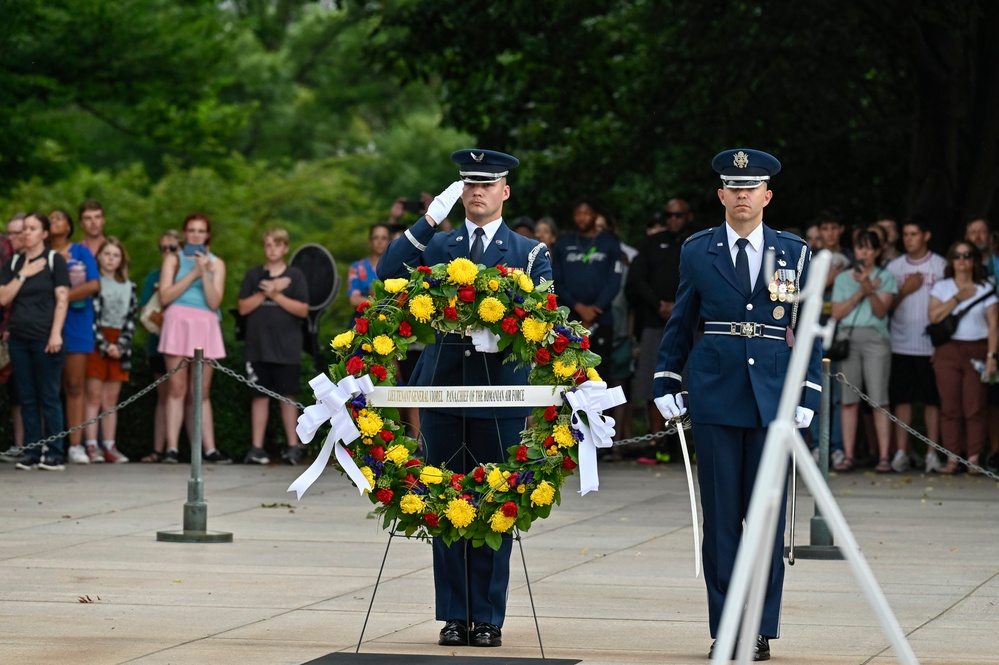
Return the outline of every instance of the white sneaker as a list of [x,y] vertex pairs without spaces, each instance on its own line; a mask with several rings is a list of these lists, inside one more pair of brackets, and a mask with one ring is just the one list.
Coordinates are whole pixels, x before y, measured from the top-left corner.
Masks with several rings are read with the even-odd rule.
[[104,454],[101,450],[98,445],[87,446],[86,452],[90,463],[103,463],[105,460]]
[[932,451],[927,453],[925,460],[925,472],[929,473],[937,472],[943,467],[936,452]]
[[71,462],[75,464],[90,464],[90,459],[82,444],[68,446],[68,457]]
[[102,461],[106,461],[110,463],[129,463],[129,458],[119,451],[116,446],[112,446],[104,451],[104,457]]
[[835,450],[831,452],[830,463],[830,467],[834,467],[838,466],[842,464],[845,458],[845,453],[841,450]]
[[909,459],[907,453],[901,450],[897,450],[890,464],[893,471],[897,473],[903,473],[909,469]]

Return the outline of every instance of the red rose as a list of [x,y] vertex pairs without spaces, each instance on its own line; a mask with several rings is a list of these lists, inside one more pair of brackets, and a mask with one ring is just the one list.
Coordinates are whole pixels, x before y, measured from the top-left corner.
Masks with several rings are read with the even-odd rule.
[[357,333],[364,334],[368,332],[368,320],[364,318],[356,318],[355,321],[355,329]]
[[474,285],[465,285],[458,288],[458,298],[462,301],[468,303],[474,302],[476,295],[476,291]]
[[585,350],[590,348],[590,341],[588,336],[584,336],[580,344],[580,348]]
[[558,415],[558,408],[553,405],[546,408],[544,415],[545,420],[550,422],[556,419]]
[[516,319],[512,317],[507,317],[502,320],[501,327],[505,332],[512,335],[517,333],[519,328],[518,324]]
[[555,445],[555,442],[553,436],[548,436],[544,441],[544,446],[547,448],[553,445]]
[[377,377],[381,381],[385,381],[387,375],[386,368],[381,365],[373,365],[369,370],[369,372]]
[[461,491],[462,487],[462,483],[464,476],[463,474],[453,474],[450,482],[453,489]]
[[409,323],[405,321],[400,323],[398,330],[400,336],[404,337],[408,337],[412,336],[412,329]]
[[444,307],[443,314],[446,319],[452,320],[456,320],[458,315],[456,308],[452,307]]
[[547,302],[545,306],[547,310],[555,310],[557,307],[556,296],[553,294],[547,294]]
[[357,312],[362,312],[369,307],[370,307],[371,303],[370,301],[364,301],[357,306],[356,309]]
[[393,497],[394,493],[392,490],[383,488],[377,491],[376,495],[379,501],[384,504],[389,504]]
[[514,307],[512,311],[513,311],[514,315],[519,319],[523,320],[528,313],[522,308],[518,307]]
[[572,470],[576,469],[578,465],[569,457],[567,456],[563,458],[563,462],[562,467],[567,470]]
[[422,461],[418,459],[410,459],[403,465],[407,468],[413,467],[422,465]]
[[524,462],[528,461],[528,451],[527,447],[522,445],[517,448],[515,459],[519,462]]
[[539,348],[536,353],[534,359],[535,363],[542,365],[546,365],[550,360],[550,355],[548,351],[543,348]]
[[416,478],[412,474],[408,474],[403,478],[403,483],[410,489],[416,486],[418,482]]
[[459,498],[471,504],[472,500],[472,499],[471,495],[467,494],[462,494]]
[[384,461],[385,451],[384,447],[380,446],[373,446],[369,451],[369,454],[377,461]]
[[579,368],[573,377],[574,382],[578,385],[586,381],[587,379],[585,371]]
[[401,307],[407,303],[409,295],[404,292],[397,295],[396,304]]
[[485,472],[484,468],[480,464],[473,472],[473,478],[478,482],[482,483],[485,477]]
[[387,443],[392,441],[395,438],[393,433],[391,431],[383,429],[379,434],[380,438]]
[[364,364],[360,357],[353,356],[347,360],[345,367],[347,372],[352,375],[357,375],[364,370]]
[[499,270],[501,276],[506,276],[509,272],[505,266],[501,264],[497,264],[495,267]]
[[568,347],[569,343],[569,339],[560,333],[556,338],[552,346],[555,352],[560,354]]
[[439,518],[437,514],[431,512],[425,514],[423,518],[427,525],[431,527],[437,527],[439,524]]
[[426,274],[431,274],[432,272],[431,268],[427,266],[418,266],[416,271]]
[[514,472],[506,479],[509,486],[513,489],[518,484],[518,480],[519,476],[517,472]]
[[504,503],[501,509],[504,516],[509,517],[515,517],[518,512],[518,507],[513,501]]

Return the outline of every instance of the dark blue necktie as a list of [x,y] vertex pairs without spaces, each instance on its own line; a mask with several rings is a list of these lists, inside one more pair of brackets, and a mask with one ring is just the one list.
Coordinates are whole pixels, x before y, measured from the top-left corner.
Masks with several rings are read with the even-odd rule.
[[484,230],[480,227],[475,229],[474,234],[474,239],[471,246],[469,257],[472,262],[477,263],[480,261],[484,250]]
[[746,249],[749,240],[745,238],[739,238],[736,242],[738,247],[735,266],[737,275],[743,287],[746,297],[751,296],[752,290],[752,286],[749,267],[748,255]]

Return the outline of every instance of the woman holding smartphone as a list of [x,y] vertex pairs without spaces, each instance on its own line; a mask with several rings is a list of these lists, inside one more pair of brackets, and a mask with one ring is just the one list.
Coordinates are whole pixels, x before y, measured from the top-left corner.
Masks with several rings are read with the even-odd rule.
[[[202,348],[206,359],[225,358],[225,353],[220,324],[219,309],[223,298],[226,268],[225,263],[208,249],[211,235],[211,222],[205,214],[194,213],[185,218],[183,226],[184,242],[181,252],[164,254],[158,290],[164,308],[163,321],[158,350],[163,355],[167,373],[176,369],[184,358],[193,358],[195,348]],[[193,365],[170,376],[164,409],[167,449],[162,462],[178,463],[179,436],[185,413],[185,398],[193,372]],[[202,428],[204,461],[214,463],[230,463],[231,459],[216,448],[210,392],[213,368],[206,363],[203,367]]]

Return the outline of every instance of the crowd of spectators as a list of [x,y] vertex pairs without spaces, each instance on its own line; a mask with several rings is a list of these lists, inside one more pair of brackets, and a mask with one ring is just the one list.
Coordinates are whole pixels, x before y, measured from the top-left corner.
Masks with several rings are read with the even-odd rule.
[[[213,250],[210,217],[195,212],[157,239],[162,266],[145,277],[140,294],[129,277],[129,253],[117,237],[105,235],[104,209],[98,201],[87,200],[77,210],[84,237],[74,242],[74,217],[65,210],[14,215],[0,239],[0,330],[8,362],[0,371],[11,406],[13,446],[29,444],[87,422],[117,405],[132,368],[132,348],[137,321],[150,332],[144,356],[154,379],[173,372],[158,388],[152,433],[143,462],[177,463],[183,427],[191,434],[191,365],[174,372],[199,346],[208,360],[227,356],[220,325],[227,264]],[[849,339],[849,352],[832,366],[880,408],[871,408],[853,391],[833,381],[831,424],[832,465],[840,472],[871,465],[879,472],[902,472],[913,466],[948,474],[963,470],[956,460],[929,449],[917,455],[907,431],[891,425],[885,411],[907,424],[918,424],[930,439],[977,464],[999,467],[999,388],[988,381],[996,375],[999,305],[994,286],[999,267],[998,243],[985,219],[972,220],[944,257],[929,250],[931,233],[925,226],[886,218],[848,230],[837,210],[826,210],[797,232],[813,249],[833,252],[833,263],[826,285],[823,320],[835,319],[838,339]],[[652,377],[659,344],[677,294],[681,245],[697,228],[690,203],[675,197],[650,213],[644,232],[625,239],[613,215],[592,197],[581,197],[566,207],[563,227],[552,218],[519,217],[506,221],[512,229],[549,247],[558,297],[591,333],[591,348],[602,356],[599,372],[610,384],[622,386],[630,399],[614,413],[619,439],[638,433],[660,434],[667,426],[652,401]],[[308,314],[308,277],[285,261],[291,244],[285,229],[270,229],[262,236],[262,263],[245,272],[236,307],[245,335],[244,358],[249,379],[290,398],[299,393],[303,322]],[[67,463],[128,462],[116,443],[117,417],[112,415],[19,456],[3,456],[24,469],[59,470]],[[369,253],[348,267],[346,298],[353,308],[370,297],[378,263],[389,242],[405,230],[404,215],[422,215],[431,197],[425,194],[418,200],[396,199],[387,218],[369,227]],[[205,363],[202,414],[203,460],[219,464],[232,461],[216,443],[211,397],[212,366]],[[251,402],[252,439],[244,463],[270,464],[265,438],[270,399],[256,393]],[[279,410],[287,444],[280,457],[296,465],[303,457],[295,432],[296,408],[282,403]],[[675,460],[675,437],[658,437],[655,444],[631,448],[640,463],[663,463]],[[950,340],[934,348],[924,328],[966,308]],[[415,344],[398,370],[403,385],[421,351]],[[420,432],[415,408],[402,415],[412,434]],[[612,448],[601,459],[621,459],[621,448]],[[819,423],[816,417],[808,437],[815,447]]]

